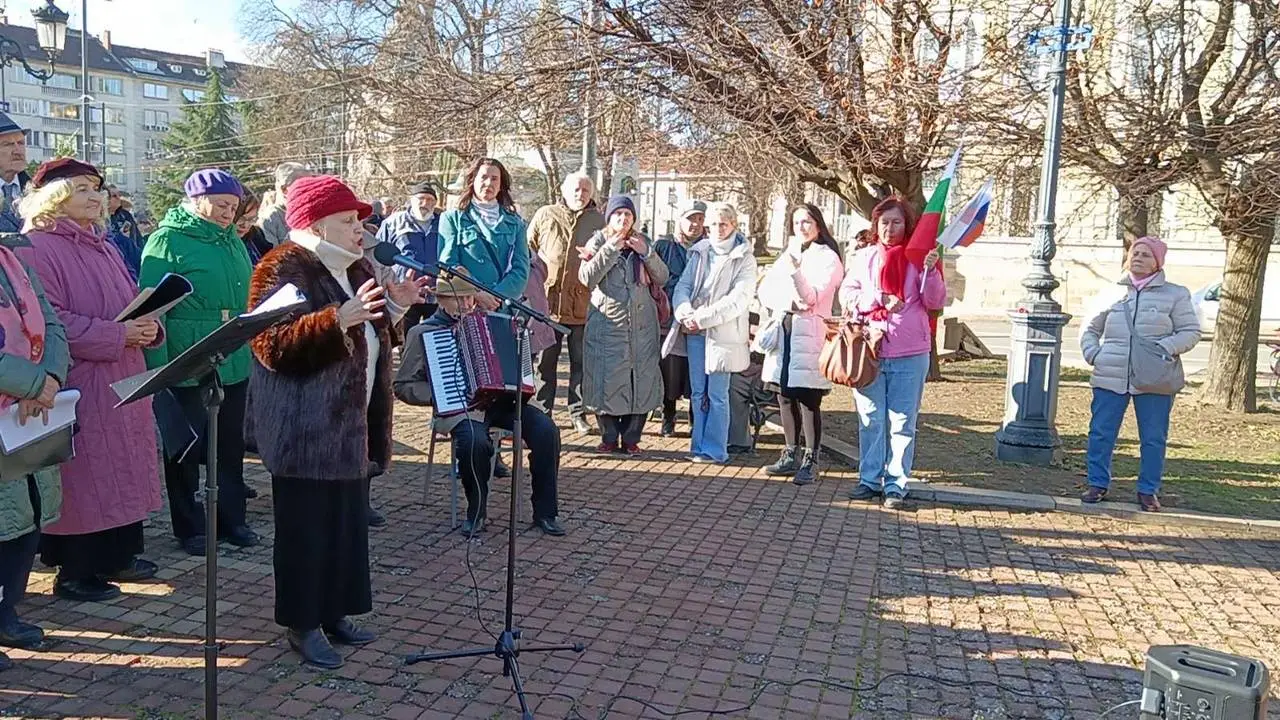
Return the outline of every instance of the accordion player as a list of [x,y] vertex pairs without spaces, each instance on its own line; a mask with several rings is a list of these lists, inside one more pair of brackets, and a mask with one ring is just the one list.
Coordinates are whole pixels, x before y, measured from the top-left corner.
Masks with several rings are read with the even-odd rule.
[[410,405],[433,407],[433,429],[450,432],[454,455],[468,504],[466,518],[459,530],[468,536],[480,532],[485,524],[491,464],[495,450],[488,431],[493,427],[512,431],[517,411],[521,412],[523,441],[528,449],[534,524],[546,534],[557,536],[566,534],[558,520],[557,481],[561,442],[560,431],[546,413],[527,402],[534,392],[532,358],[517,358],[514,320],[503,313],[475,313],[474,292],[466,281],[452,278],[439,280],[436,290],[439,305],[435,314],[408,331],[394,385],[395,396]]

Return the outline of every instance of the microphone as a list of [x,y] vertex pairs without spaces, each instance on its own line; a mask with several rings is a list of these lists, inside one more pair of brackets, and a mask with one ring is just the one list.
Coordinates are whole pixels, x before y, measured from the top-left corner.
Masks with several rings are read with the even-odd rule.
[[385,266],[400,266],[414,271],[420,275],[435,277],[440,273],[437,265],[428,266],[412,258],[401,253],[397,246],[388,242],[380,242],[374,246],[374,258],[381,264]]

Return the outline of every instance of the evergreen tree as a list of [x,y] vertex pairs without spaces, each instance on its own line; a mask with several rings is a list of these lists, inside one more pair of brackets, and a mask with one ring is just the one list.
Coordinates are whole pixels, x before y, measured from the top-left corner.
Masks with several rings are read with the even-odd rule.
[[158,179],[147,187],[147,196],[153,217],[159,218],[184,198],[183,183],[194,170],[207,167],[219,167],[240,177],[248,168],[248,153],[238,140],[237,111],[227,99],[220,75],[216,70],[210,69],[204,96],[199,102],[184,101],[181,117],[175,121],[161,141],[163,154],[157,165]]

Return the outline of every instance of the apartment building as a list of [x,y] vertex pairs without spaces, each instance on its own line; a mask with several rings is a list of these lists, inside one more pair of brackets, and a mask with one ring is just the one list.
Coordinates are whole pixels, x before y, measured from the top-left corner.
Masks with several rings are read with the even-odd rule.
[[[156,160],[162,155],[161,138],[182,112],[183,103],[202,101],[209,71],[217,69],[230,89],[246,66],[227,62],[220,50],[208,49],[203,56],[178,54],[113,44],[108,30],[99,37],[89,36],[88,49],[90,124],[88,144],[90,159],[101,168],[106,179],[132,195],[136,206],[145,207],[145,185],[153,179]],[[68,29],[65,49],[57,60],[54,75],[46,84],[28,74],[19,63],[9,62],[0,71],[0,99],[13,119],[27,129],[29,160],[40,161],[53,158],[58,147],[76,144],[82,131],[81,42],[79,30]],[[32,67],[47,67],[46,55],[38,46],[35,29],[10,24],[0,15],[0,35],[17,42]]]

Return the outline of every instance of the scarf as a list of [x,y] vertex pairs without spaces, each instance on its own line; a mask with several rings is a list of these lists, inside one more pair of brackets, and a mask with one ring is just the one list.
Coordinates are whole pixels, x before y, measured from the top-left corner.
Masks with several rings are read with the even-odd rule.
[[1157,273],[1154,272],[1143,277],[1139,277],[1130,272],[1129,274],[1130,280],[1135,290],[1140,291],[1146,287],[1155,277]]
[[735,245],[739,234],[735,233],[728,237],[717,240],[707,238],[713,252],[718,255],[724,255],[729,253]]
[[334,244],[328,242],[306,230],[290,230],[289,239],[295,243],[317,255],[322,264],[336,277],[345,278],[346,270],[362,258],[363,254],[346,250]]
[[[881,264],[880,275],[880,288],[882,292],[899,297],[905,301],[906,295],[906,276],[909,262],[914,264],[923,271],[923,261],[928,252],[920,253],[916,250],[908,250],[908,244],[905,240],[899,244],[887,246],[882,243],[877,244]],[[942,273],[942,262],[940,257],[933,269],[938,272]]]
[[473,199],[471,204],[477,211],[482,221],[491,229],[496,228],[501,219],[502,209],[496,201],[486,203]]
[[[45,322],[40,302],[24,265],[10,249],[0,246],[0,270],[8,277],[12,290],[12,296],[0,286],[0,351],[37,364],[42,361],[45,347]],[[19,399],[6,395],[0,395],[0,409],[6,409]]]

